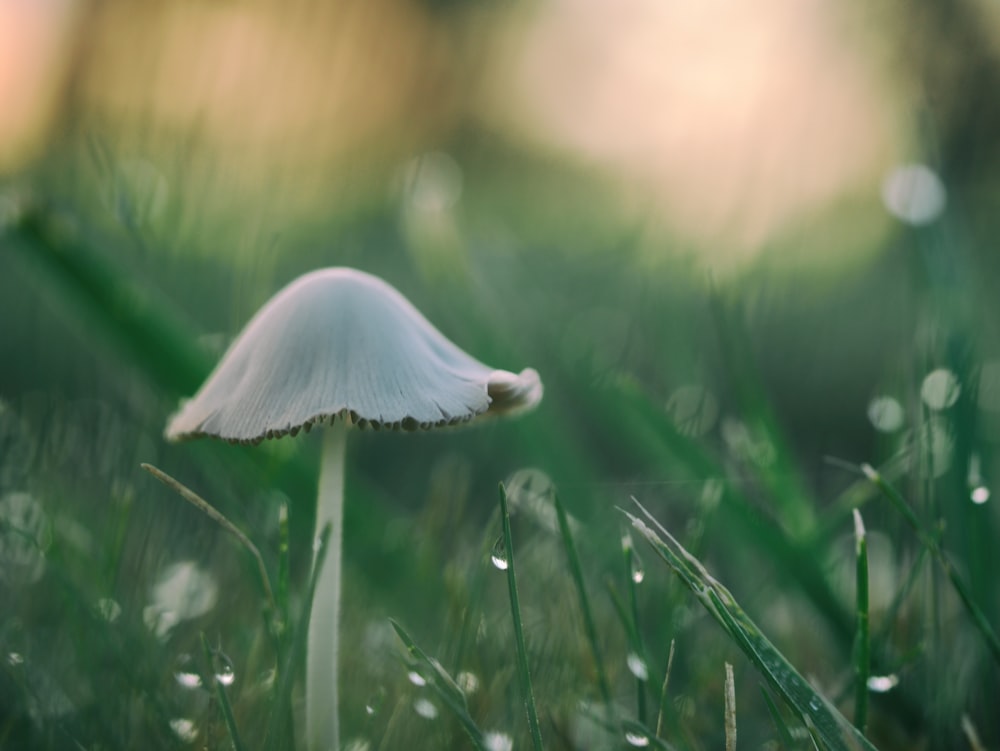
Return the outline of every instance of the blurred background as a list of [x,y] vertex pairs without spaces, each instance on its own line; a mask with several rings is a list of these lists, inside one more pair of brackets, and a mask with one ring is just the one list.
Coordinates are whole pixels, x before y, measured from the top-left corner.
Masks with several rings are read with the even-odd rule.
[[[533,415],[472,430],[410,435],[360,433],[349,447],[344,634],[344,732],[359,748],[391,748],[414,731],[433,748],[462,748],[462,733],[414,694],[386,617],[397,618],[447,667],[476,677],[472,714],[520,749],[527,739],[517,695],[503,580],[489,570],[499,480],[510,485],[536,691],[553,748],[618,748],[578,707],[598,698],[548,494],[555,488],[574,518],[616,699],[634,703],[628,640],[608,592],[622,587],[620,512],[633,494],[700,556],[805,675],[835,699],[849,697],[853,571],[850,508],[860,505],[871,533],[876,686],[871,735],[884,748],[957,748],[970,737],[962,718],[995,748],[998,668],[911,530],[857,474],[858,463],[879,465],[949,552],[994,628],[1000,621],[995,480],[1000,468],[1000,267],[995,248],[1000,231],[1000,12],[994,3],[761,2],[400,0],[165,2],[0,0],[0,748],[210,747],[226,738],[209,690],[183,681],[203,631],[234,663],[233,706],[248,736],[261,720],[270,664],[253,565],[221,529],[138,468],[149,461],[193,487],[256,541],[272,571],[280,567],[279,507],[290,509],[292,602],[301,596],[308,567],[318,449],[315,435],[244,448],[204,442],[167,446],[161,430],[180,399],[193,393],[251,314],[293,277],[321,266],[350,265],[385,277],[460,347],[499,369],[537,368],[547,392]],[[736,662],[741,735],[754,748],[775,738],[753,669],[643,547],[642,607],[652,684],[661,682],[671,638],[678,648],[668,703],[673,744],[698,750],[722,743],[722,661]]]

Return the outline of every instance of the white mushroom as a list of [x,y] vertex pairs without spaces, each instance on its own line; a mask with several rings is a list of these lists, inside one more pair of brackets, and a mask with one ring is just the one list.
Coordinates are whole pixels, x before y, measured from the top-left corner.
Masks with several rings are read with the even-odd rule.
[[329,268],[306,274],[285,287],[254,316],[195,396],[186,402],[168,423],[165,436],[172,440],[210,436],[244,444],[295,433],[316,423],[326,424],[315,521],[317,533],[329,522],[332,528],[326,564],[320,574],[310,622],[306,685],[306,734],[309,751],[337,749],[337,661],[345,437],[349,425],[411,430],[464,423],[488,415],[509,414],[532,409],[542,397],[542,385],[535,369],[525,369],[519,374],[490,368],[466,354],[434,328],[398,291],[377,277],[348,268]]

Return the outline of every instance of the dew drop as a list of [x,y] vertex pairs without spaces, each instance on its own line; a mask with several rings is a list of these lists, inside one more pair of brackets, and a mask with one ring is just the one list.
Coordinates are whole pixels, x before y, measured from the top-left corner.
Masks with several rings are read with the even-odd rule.
[[427,682],[426,678],[417,671],[415,670],[409,671],[407,676],[410,682],[414,685],[420,687],[426,686]]
[[509,562],[507,556],[503,537],[499,536],[492,549],[491,556],[491,562],[496,569],[503,571],[507,570],[509,566]]
[[413,706],[415,712],[420,716],[429,720],[433,720],[438,717],[439,711],[436,705],[426,698],[419,698],[414,701]]
[[120,615],[122,611],[121,607],[114,599],[108,598],[101,598],[97,600],[95,607],[98,616],[109,623],[113,623]]
[[895,674],[891,674],[883,676],[870,676],[866,684],[870,692],[877,693],[886,693],[898,685],[899,681],[899,677]]
[[479,689],[480,682],[477,676],[473,673],[469,671],[460,671],[456,677],[456,681],[461,690],[467,695],[475,692]]
[[182,742],[191,743],[197,738],[198,732],[196,726],[192,720],[185,718],[175,718],[170,720],[169,724],[171,729],[174,733]]
[[511,737],[505,733],[497,731],[489,731],[484,734],[483,739],[485,748],[489,751],[512,751],[513,745],[513,741]]
[[228,686],[233,684],[235,680],[235,672],[231,666],[227,666],[215,674],[215,678],[217,682],[224,686]]
[[179,671],[175,673],[175,679],[180,686],[187,689],[194,689],[202,686],[202,682],[200,676],[196,673],[192,672]]
[[625,731],[625,740],[630,746],[640,748],[648,747],[650,743],[649,737],[643,733],[632,731]]
[[200,675],[194,667],[194,662],[190,655],[185,653],[180,655],[177,660],[178,666],[174,673],[174,677],[178,685],[186,689],[195,689],[202,686],[202,681]]
[[978,505],[984,504],[990,499],[991,493],[988,487],[982,485],[975,488],[971,491],[971,498],[972,502]]
[[648,681],[648,667],[645,661],[636,652],[630,652],[627,656],[626,660],[629,671],[640,681]]
[[645,575],[643,564],[637,553],[633,550],[630,563],[630,574],[632,581],[636,584],[640,584],[644,581]]

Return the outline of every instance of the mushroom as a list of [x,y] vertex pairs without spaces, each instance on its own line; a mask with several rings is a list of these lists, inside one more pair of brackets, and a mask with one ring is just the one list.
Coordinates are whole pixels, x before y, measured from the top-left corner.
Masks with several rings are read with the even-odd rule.
[[537,405],[544,391],[537,372],[529,368],[518,374],[489,367],[464,352],[435,329],[400,292],[375,276],[348,268],[329,268],[307,273],[278,292],[248,323],[195,396],[185,402],[167,424],[166,437],[171,440],[208,436],[239,443],[256,443],[320,425],[325,426],[316,515],[317,534],[328,522],[332,528],[326,562],[319,574],[309,627],[306,685],[306,735],[309,751],[337,749],[337,665],[345,441],[349,426],[413,430],[455,425],[493,415],[523,412]]

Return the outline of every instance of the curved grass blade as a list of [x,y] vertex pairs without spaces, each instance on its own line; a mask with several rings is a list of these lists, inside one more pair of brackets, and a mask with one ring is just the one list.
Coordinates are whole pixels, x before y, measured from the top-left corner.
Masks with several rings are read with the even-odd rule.
[[428,670],[433,679],[428,682],[430,687],[451,711],[466,732],[477,751],[489,751],[483,733],[469,714],[468,707],[464,693],[449,673],[442,667],[438,661],[428,656],[414,641],[398,622],[390,618],[390,624],[412,657]]
[[141,468],[156,478],[162,483],[176,492],[185,500],[192,504],[236,538],[255,560],[262,586],[270,611],[270,617],[267,624],[273,629],[273,619],[278,618],[280,613],[271,584],[267,569],[260,551],[250,539],[226,517],[201,497],[171,476],[149,463],[140,463]]
[[759,670],[772,688],[795,711],[826,747],[834,751],[874,751],[875,747],[796,671],[791,664],[764,635],[723,585],[713,578],[699,561],[693,556],[633,498],[635,503],[648,520],[657,527],[662,536],[642,519],[623,510],[636,529],[680,578]]
[[542,751],[542,743],[538,719],[533,695],[517,592],[508,501],[504,485],[500,482],[499,489],[507,578],[515,636],[519,673],[534,751]]

